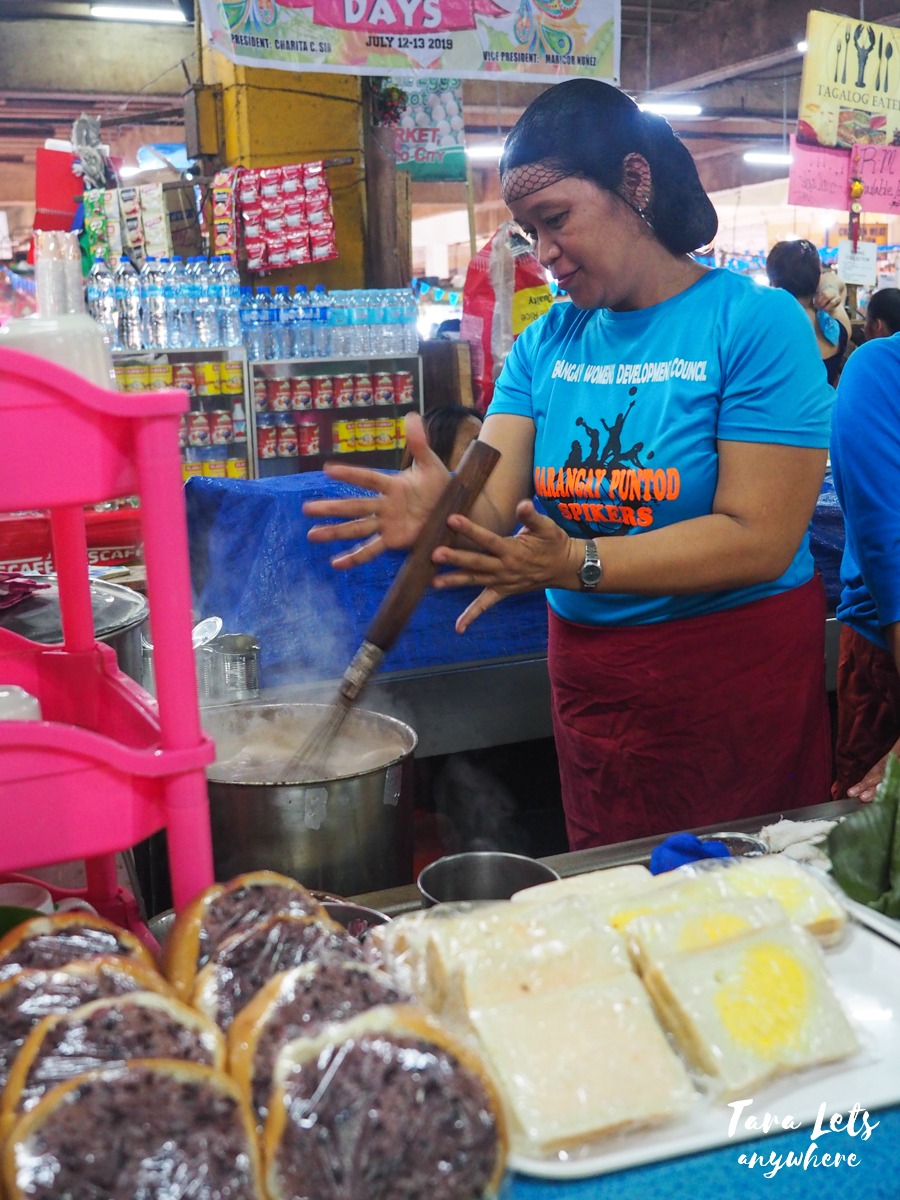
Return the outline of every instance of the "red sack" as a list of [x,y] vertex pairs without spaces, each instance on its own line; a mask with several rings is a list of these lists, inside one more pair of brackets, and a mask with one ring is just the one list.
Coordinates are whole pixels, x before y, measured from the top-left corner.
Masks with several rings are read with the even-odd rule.
[[486,411],[492,397],[494,385],[513,342],[526,326],[549,310],[553,300],[547,275],[527,242],[511,223],[505,222],[469,263],[463,291],[463,311],[460,327],[460,339],[470,342],[472,362],[475,405],[482,413]]

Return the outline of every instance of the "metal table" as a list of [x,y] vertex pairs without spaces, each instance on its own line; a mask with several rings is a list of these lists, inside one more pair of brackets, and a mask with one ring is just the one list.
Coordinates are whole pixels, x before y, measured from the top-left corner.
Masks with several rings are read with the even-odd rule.
[[[648,864],[653,850],[668,835],[663,833],[657,836],[545,857],[541,860],[553,868],[562,877],[633,863]],[[859,801],[846,799],[729,822],[729,832],[756,833],[762,828],[785,818],[796,821],[815,820],[835,820],[859,808]],[[353,898],[356,902],[394,916],[417,909],[421,906],[421,898],[414,884],[402,887],[364,894]],[[714,833],[723,831],[721,824],[700,827],[692,831],[701,837],[707,837]]]

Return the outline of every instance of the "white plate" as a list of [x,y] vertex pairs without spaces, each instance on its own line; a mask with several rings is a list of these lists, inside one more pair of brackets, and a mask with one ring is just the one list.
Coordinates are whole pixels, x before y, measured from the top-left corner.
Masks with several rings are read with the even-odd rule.
[[[849,1114],[855,1103],[870,1113],[900,1100],[900,1019],[900,955],[894,945],[871,929],[851,921],[844,943],[825,954],[836,992],[862,1043],[859,1053],[844,1063],[832,1064],[779,1080],[758,1091],[744,1113],[762,1121],[766,1113],[789,1115],[811,1133],[822,1104],[827,1116],[833,1113]],[[729,1139],[729,1125],[734,1111],[724,1103],[702,1098],[691,1115],[655,1129],[636,1131],[572,1153],[567,1157],[539,1158],[510,1154],[509,1168],[529,1176],[563,1180],[596,1176],[760,1137],[763,1128],[748,1129],[742,1124]],[[861,918],[869,927],[879,915],[866,908]],[[900,935],[894,929],[892,940],[900,944]]]

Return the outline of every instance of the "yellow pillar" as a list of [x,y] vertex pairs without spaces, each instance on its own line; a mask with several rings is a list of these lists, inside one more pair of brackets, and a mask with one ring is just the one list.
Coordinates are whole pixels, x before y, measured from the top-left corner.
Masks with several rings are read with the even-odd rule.
[[[303,73],[237,66],[204,43],[201,49],[201,86],[221,89],[221,120],[218,136],[218,158],[223,164],[257,168],[323,159],[350,158],[350,164],[330,168],[327,174],[333,197],[338,259],[272,272],[272,282],[322,284],[330,289],[365,287],[364,253],[367,223],[363,145],[363,89],[360,77],[335,74]],[[198,110],[200,117],[213,111],[211,107]]]

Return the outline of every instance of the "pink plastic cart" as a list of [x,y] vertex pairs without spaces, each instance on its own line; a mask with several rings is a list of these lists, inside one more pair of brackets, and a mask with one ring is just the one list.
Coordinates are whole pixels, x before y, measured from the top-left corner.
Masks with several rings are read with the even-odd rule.
[[[214,758],[214,744],[201,732],[192,644],[187,540],[177,433],[186,393],[173,389],[140,395],[106,391],[43,359],[14,350],[0,349],[0,511],[50,510],[54,561],[59,587],[64,644],[47,647],[0,629],[0,681],[22,687],[39,698],[44,719],[38,722],[0,722],[0,872],[85,858],[87,878],[86,898],[104,915],[127,924],[134,902],[116,883],[115,854],[164,827],[167,833],[174,904],[177,910],[214,879],[205,768]],[[118,668],[113,650],[95,640],[88,571],[84,506],[131,494],[139,494],[154,660],[157,702]]]

